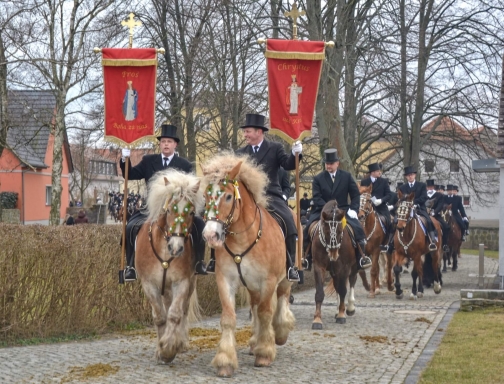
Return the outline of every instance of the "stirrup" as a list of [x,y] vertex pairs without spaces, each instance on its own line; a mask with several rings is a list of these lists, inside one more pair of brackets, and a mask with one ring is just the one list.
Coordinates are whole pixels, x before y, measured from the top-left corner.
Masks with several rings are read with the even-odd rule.
[[429,251],[433,251],[437,250],[437,247],[435,243],[430,243],[429,246]]
[[389,247],[388,245],[380,245],[380,250],[385,252],[388,251]]
[[137,276],[135,268],[127,266],[124,271],[124,281],[127,282],[132,282],[137,280]]
[[195,275],[207,275],[207,272],[205,263],[202,261],[197,261],[195,265]]
[[446,244],[443,245],[443,250],[444,252],[448,252],[449,250],[449,246]]
[[372,261],[368,256],[364,255],[360,257],[359,264],[362,269],[366,269],[372,266]]
[[207,274],[214,274],[215,272],[215,259],[210,259],[208,265],[207,264],[206,270]]
[[310,271],[311,271],[311,265],[310,261],[306,258],[303,258],[301,264],[302,262],[302,266],[303,270]]
[[297,269],[293,267],[289,267],[288,271],[287,272],[287,280],[291,282],[299,282],[300,280],[300,278]]

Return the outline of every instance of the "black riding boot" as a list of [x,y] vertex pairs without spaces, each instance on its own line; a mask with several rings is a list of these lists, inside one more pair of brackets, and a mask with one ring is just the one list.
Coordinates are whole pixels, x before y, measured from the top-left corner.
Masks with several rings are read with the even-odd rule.
[[128,244],[130,243],[127,238],[126,241],[126,257],[127,265],[124,272],[124,281],[129,282],[131,282],[137,280],[137,276],[136,271],[134,267],[135,256],[134,249],[134,245],[132,244]]
[[296,267],[295,266],[296,246],[297,240],[296,242],[297,235],[291,235],[286,238],[285,242],[286,242],[287,255],[286,259],[287,277],[288,281],[301,281]]
[[195,260],[195,275],[207,275],[207,269],[204,261],[205,249],[205,242],[203,238],[202,233],[205,223],[199,216],[195,216],[193,222],[194,223],[192,232],[193,240],[193,249]]
[[358,269],[365,269],[371,267],[372,263],[372,261],[369,257],[365,255],[365,251],[366,241],[365,239],[358,240],[358,244],[356,248],[356,257],[357,261]]
[[304,257],[302,260],[302,264],[303,270],[311,271],[312,265],[311,245],[311,241],[308,235],[303,237],[303,245]]
[[437,234],[437,231],[433,230],[434,231],[429,231],[430,244],[429,245],[429,251],[433,251],[437,250],[437,247],[435,243],[435,238]]
[[215,250],[212,248],[211,247],[210,259],[208,264],[206,268],[206,272],[212,274],[216,273],[215,272]]

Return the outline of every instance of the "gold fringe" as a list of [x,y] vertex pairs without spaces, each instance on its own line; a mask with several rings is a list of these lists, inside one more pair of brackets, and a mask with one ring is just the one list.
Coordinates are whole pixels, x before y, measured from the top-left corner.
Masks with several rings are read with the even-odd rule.
[[102,66],[149,66],[156,65],[157,67],[157,58],[155,59],[148,59],[144,60],[138,59],[102,59]]
[[269,133],[280,137],[290,145],[292,145],[295,141],[302,140],[306,137],[310,137],[311,135],[311,130],[309,131],[303,131],[298,138],[292,138],[284,132],[282,130],[275,128],[270,128]]
[[323,60],[325,57],[325,48],[324,51],[320,53],[293,52],[267,51],[265,53],[265,58],[280,59],[290,59],[313,60]]
[[140,138],[129,144],[122,140],[114,136],[104,136],[104,140],[107,142],[114,144],[122,148],[134,148],[134,147],[144,143],[157,143],[157,138],[158,137],[149,135],[150,136],[145,136]]

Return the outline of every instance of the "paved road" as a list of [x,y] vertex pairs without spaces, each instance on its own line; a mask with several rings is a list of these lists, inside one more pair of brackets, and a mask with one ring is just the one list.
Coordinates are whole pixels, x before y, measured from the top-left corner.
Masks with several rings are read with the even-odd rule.
[[[460,299],[460,288],[477,288],[477,278],[468,275],[478,273],[478,256],[463,255],[459,265],[459,271],[444,274],[444,285],[441,295],[435,295],[432,289],[427,290],[424,298],[414,301],[408,300],[411,277],[403,274],[402,283],[406,290],[404,300],[397,300],[393,293],[386,292],[374,299],[369,299],[358,281],[356,293],[356,314],[343,325],[335,324],[334,317],[337,311],[335,297],[327,297],[323,311],[325,330],[312,332],[311,325],[314,309],[314,289],[295,294],[295,302],[292,308],[298,322],[286,345],[278,348],[276,362],[269,368],[253,368],[254,357],[248,355],[246,346],[238,348],[239,367],[232,379],[227,379],[226,383],[304,383],[313,381],[319,383],[390,383],[415,382],[415,376],[406,379],[416,361],[426,360],[422,352],[433,335],[438,336],[446,324],[440,323],[451,304]],[[199,350],[193,346],[188,352],[179,355],[170,366],[157,366],[154,359],[155,335],[151,330],[131,336],[112,336],[95,341],[6,348],[0,350],[0,383],[52,383],[57,382],[122,383],[157,383],[174,381],[188,383],[206,383],[215,381],[215,371],[210,365],[215,349]],[[218,328],[219,320],[216,316],[193,326],[211,329]],[[485,274],[495,274],[498,266],[497,260],[485,259]],[[248,326],[248,310],[240,310],[238,314],[238,327]],[[489,287],[494,280],[488,277],[486,283]]]

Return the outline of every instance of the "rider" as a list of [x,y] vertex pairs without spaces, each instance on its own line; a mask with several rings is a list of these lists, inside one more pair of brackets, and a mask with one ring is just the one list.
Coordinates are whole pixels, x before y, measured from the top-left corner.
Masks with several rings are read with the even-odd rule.
[[452,212],[456,221],[460,228],[462,233],[462,241],[466,241],[466,236],[468,233],[469,222],[463,205],[462,198],[456,194],[458,194],[458,186],[454,185],[447,185],[447,194],[444,198],[444,204],[452,204]]
[[319,220],[324,205],[331,200],[336,200],[339,209],[346,210],[346,217],[347,223],[353,228],[356,240],[358,244],[356,254],[358,268],[367,268],[371,266],[372,262],[368,256],[364,255],[364,251],[366,243],[364,231],[358,219],[357,213],[360,203],[360,194],[356,183],[350,173],[342,170],[338,170],[339,164],[339,159],[337,155],[337,150],[332,148],[324,151],[325,170],[314,177],[312,184],[312,189],[314,206],[311,211],[309,219],[304,230],[304,242],[303,247],[306,253],[303,262],[304,269],[311,270],[312,259],[309,234],[309,227],[314,221]]
[[291,189],[290,182],[289,172],[285,171],[282,167],[280,167],[278,173],[279,184],[281,188],[282,192],[282,196],[286,204],[288,204],[288,197],[289,199]]
[[[269,181],[266,192],[269,201],[267,210],[281,217],[286,226],[286,232],[285,239],[287,255],[286,265],[287,271],[287,279],[290,281],[299,281],[300,279],[295,263],[297,235],[297,230],[293,215],[284,198],[282,190],[279,183],[279,170],[281,166],[287,171],[295,169],[295,153],[298,152],[301,160],[302,144],[299,142],[294,143],[292,147],[292,154],[288,155],[281,144],[266,140],[264,136],[269,129],[265,125],[265,116],[258,114],[247,114],[245,124],[241,126],[247,145],[237,150],[236,154],[247,154],[251,156],[257,164],[261,166],[264,171],[268,175]],[[215,272],[215,262],[212,258],[207,268],[207,272]]]
[[450,228],[445,220],[442,219],[440,214],[443,208],[444,202],[444,195],[441,193],[436,191],[435,179],[427,179],[426,182],[426,186],[428,198],[428,202],[426,203],[430,205],[430,215],[436,218],[440,223],[442,227],[442,233],[443,251],[448,251],[448,246],[447,241]]
[[[175,154],[175,150],[180,140],[177,135],[177,128],[173,125],[163,124],[161,127],[161,134],[157,138],[159,142],[161,154],[153,154],[143,156],[142,161],[134,167],[129,163],[128,180],[138,180],[145,179],[146,184],[153,175],[157,172],[169,168],[173,168],[188,173],[192,172],[193,168],[192,164],[186,159]],[[147,217],[145,211],[141,210],[137,210],[130,218],[126,227],[126,254],[127,264],[124,274],[125,281],[133,281],[137,278],[134,266],[134,251],[135,241],[138,231],[145,222]],[[191,234],[193,239],[195,256],[196,261],[195,268],[195,274],[207,275],[204,261],[205,243],[202,234],[204,223],[201,217],[194,215]],[[120,161],[120,165],[123,175],[125,175],[125,157],[129,161],[130,149],[122,149],[122,158]]]
[[[380,163],[373,163],[368,165],[369,177],[362,180],[360,184],[361,186],[366,187],[372,185],[371,201],[375,207],[375,211],[386,220],[384,224],[387,231],[388,238],[394,233],[393,223],[391,219],[389,210],[387,207],[387,203],[394,197],[390,189],[388,179],[382,177],[382,168]],[[385,250],[389,247],[385,245],[381,250]],[[388,244],[389,240],[385,243]]]
[[404,168],[404,175],[408,181],[398,189],[405,195],[414,192],[415,194],[413,203],[417,213],[418,214],[426,219],[428,236],[430,240],[429,249],[431,251],[438,250],[435,241],[437,232],[426,209],[425,204],[428,198],[427,191],[425,183],[421,182],[415,180],[417,171],[415,170],[413,166],[408,166]]

